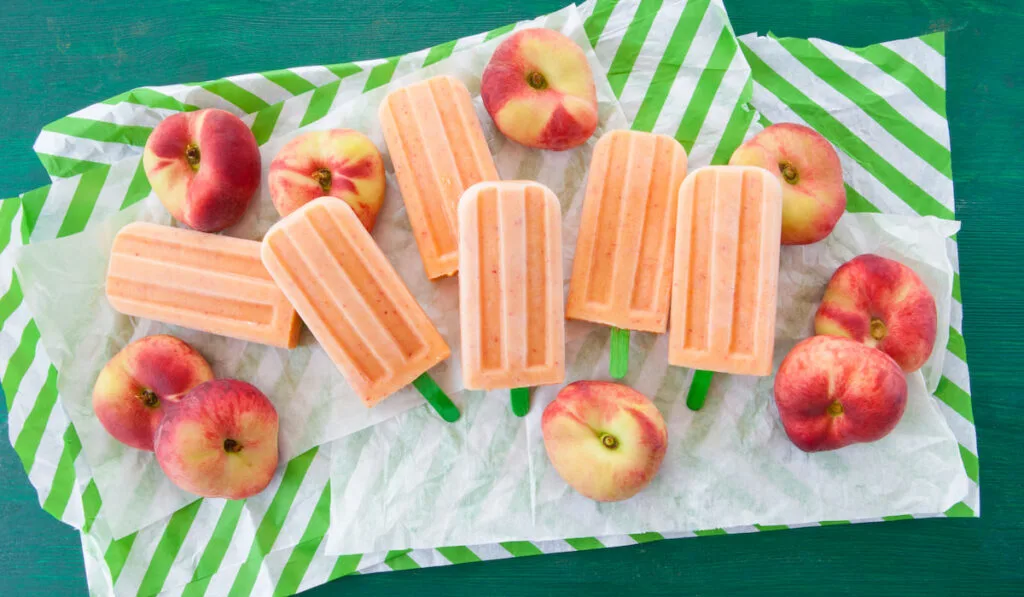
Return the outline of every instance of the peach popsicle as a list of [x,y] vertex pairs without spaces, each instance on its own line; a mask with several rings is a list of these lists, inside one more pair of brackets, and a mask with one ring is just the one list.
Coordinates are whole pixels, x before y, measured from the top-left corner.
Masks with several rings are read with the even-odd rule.
[[427,276],[431,279],[454,275],[458,269],[457,232],[457,214],[458,200],[464,191],[477,182],[499,180],[498,174],[468,91],[461,82],[451,76],[437,76],[391,92],[380,106],[379,115],[384,135],[402,195]]
[[[394,392],[426,375],[426,371],[449,356],[449,347],[354,212],[346,203],[330,198],[320,198],[304,205],[274,225],[265,236],[261,252],[264,265],[322,347],[366,405],[371,407]],[[444,400],[442,416],[458,418],[456,407],[441,393],[439,398]]]
[[295,310],[276,285],[261,262],[259,242],[142,222],[127,225],[119,231],[114,240],[106,281],[106,294],[113,308],[122,313],[259,343],[288,348],[296,347],[301,324]]
[[625,362],[617,362],[617,355],[628,355],[628,329],[664,334],[668,322],[678,191],[686,174],[687,156],[682,146],[670,136],[633,131],[617,130],[605,134],[597,143],[591,163],[573,266],[566,312],[567,318],[591,321],[614,327],[612,375],[620,378],[625,372]]
[[680,189],[679,199],[668,360],[670,364],[702,370],[747,375],[770,375],[772,366],[782,211],[782,193],[779,181],[766,170],[752,167],[715,166],[700,169],[689,175]]
[[480,182],[464,192],[459,204],[460,318],[463,380],[467,389],[518,388],[563,382],[565,375],[561,217],[558,199],[547,187],[532,181]]

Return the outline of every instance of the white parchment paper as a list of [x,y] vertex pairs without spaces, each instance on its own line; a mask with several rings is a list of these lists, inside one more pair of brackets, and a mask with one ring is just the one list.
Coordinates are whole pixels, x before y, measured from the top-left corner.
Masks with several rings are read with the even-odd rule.
[[[667,336],[633,333],[627,384],[651,397],[664,415],[669,429],[669,450],[659,473],[647,490],[624,502],[600,504],[578,495],[559,478],[547,459],[540,431],[541,413],[561,386],[540,387],[533,392],[533,409],[524,421],[509,413],[507,392],[462,392],[467,415],[456,425],[441,425],[420,408],[335,442],[332,451],[332,523],[328,536],[328,551],[339,554],[373,550],[612,535],[653,531],[665,533],[758,524],[794,524],[944,511],[967,495],[967,480],[956,441],[924,383],[930,367],[909,376],[909,405],[898,427],[884,440],[825,453],[807,454],[794,447],[784,433],[772,396],[773,377],[715,376],[704,408],[695,414],[684,405],[692,371],[667,365]],[[846,214],[826,241],[805,247],[783,247],[775,356],[776,368],[793,344],[813,333],[812,319],[828,281],[837,267],[856,255],[873,252],[901,261],[917,270],[938,300],[940,330],[947,327],[952,269],[944,248],[945,238],[957,231],[959,223],[931,218]],[[568,382],[583,379],[608,379],[608,328],[570,321],[567,330]],[[564,223],[567,263],[577,228],[571,208]],[[947,340],[937,339],[938,353]]]

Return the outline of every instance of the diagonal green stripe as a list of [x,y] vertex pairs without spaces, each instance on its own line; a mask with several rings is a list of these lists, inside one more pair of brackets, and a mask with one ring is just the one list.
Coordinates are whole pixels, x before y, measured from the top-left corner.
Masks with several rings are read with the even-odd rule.
[[366,92],[389,83],[396,69],[401,56],[396,56],[387,59],[387,61],[374,67],[369,74],[363,91]]
[[286,467],[280,485],[258,527],[247,558],[237,574],[229,592],[230,597],[250,595],[254,586],[263,560],[270,551],[282,528],[295,497],[310,466],[318,452],[318,447],[315,447],[292,459]]
[[933,215],[946,219],[954,219],[953,212],[937,201],[886,160],[880,156],[867,144],[825,110],[810,100],[799,90],[774,71],[751,50],[741,42],[741,47],[753,71],[755,81],[778,98],[812,127],[849,156],[855,156],[860,165],[880,182],[891,190],[913,209],[923,215]]
[[979,483],[979,458],[962,445],[959,445],[959,450],[965,469],[967,476],[976,483]]
[[51,176],[64,178],[74,176],[85,172],[95,167],[102,166],[110,166],[103,163],[77,159],[37,152],[37,156],[46,170]]
[[538,555],[542,555],[544,553],[532,543],[527,541],[509,541],[500,543],[500,545],[514,557],[521,557]]
[[655,532],[645,532],[647,533],[631,534],[630,533],[630,537],[639,544],[647,543],[662,540],[664,539],[664,536],[659,533]]
[[22,202],[20,198],[16,197],[0,201],[0,253],[6,248],[12,236],[15,216],[20,210]]
[[962,303],[961,290],[960,277],[959,273],[955,272],[953,278],[952,297],[958,302]]
[[708,112],[728,67],[736,53],[737,45],[736,40],[731,31],[723,29],[715,45],[706,67],[702,71],[675,135],[689,154],[702,128]]
[[138,533],[133,533],[110,543],[104,555],[104,559],[111,574],[112,584],[116,586],[116,583],[128,557],[132,546]]
[[476,554],[467,547],[463,546],[452,546],[450,547],[443,547],[437,548],[438,552],[453,564],[459,564],[477,562],[482,561]]
[[573,549],[580,551],[604,548],[604,545],[599,540],[593,537],[585,537],[581,538],[576,538],[564,539]]
[[66,213],[57,234],[58,239],[82,231],[85,227],[90,217],[110,170],[110,165],[103,164],[87,171],[82,174]]
[[361,554],[339,556],[329,576],[328,580],[334,580],[338,578],[352,574],[356,572],[362,557]]
[[699,537],[710,536],[714,536],[725,535],[727,534],[723,529],[719,528],[714,528],[716,529],[711,529],[694,531],[694,534]]
[[633,17],[625,32],[608,70],[607,77],[616,98],[620,97],[622,91],[631,73],[637,57],[652,26],[656,15],[662,4],[662,0],[641,0]]
[[941,55],[945,56],[945,32],[935,32],[918,37],[923,42],[932,48]]
[[698,29],[711,0],[690,0],[685,6],[670,38],[632,125],[631,129],[648,132],[653,130],[670,92],[672,86],[694,40]]
[[887,522],[890,522],[906,520],[912,520],[915,518],[911,515],[894,515],[892,516],[883,516],[882,519]]
[[315,89],[311,97],[310,102],[300,123],[300,127],[305,126],[322,118],[327,114],[340,88],[340,81],[336,81]]
[[946,117],[946,102],[944,89],[929,77],[916,66],[905,59],[897,52],[883,45],[878,44],[861,48],[848,48],[852,51],[904,85],[925,104],[945,120]]
[[584,30],[592,47],[596,48],[597,44],[604,29],[614,9],[619,0],[597,0],[596,4],[591,14],[584,23]]
[[270,138],[284,105],[282,101],[256,113],[257,115],[251,127],[251,129],[259,146],[267,142]]
[[45,381],[37,395],[14,444],[14,448],[22,463],[26,473],[30,473],[49,418],[57,399],[57,369],[51,364]]
[[947,178],[952,179],[950,151],[940,143],[907,119],[881,96],[874,92],[854,77],[850,75],[808,40],[793,38],[780,38],[775,41],[822,81],[847,98],[898,141]]
[[849,525],[852,523],[847,520],[832,520],[828,521],[820,521],[819,524],[821,526],[836,526]]
[[22,302],[23,296],[19,280],[16,274],[12,272],[12,276],[11,285],[0,299],[0,328],[2,328],[6,321]]
[[505,34],[511,31],[515,28],[515,22],[507,25],[494,29],[488,32],[485,36],[484,41],[488,41]]
[[22,196],[23,216],[23,226],[26,227],[29,233],[34,229],[46,200],[51,189],[51,184],[43,187],[38,188],[26,193]]
[[213,94],[218,96],[239,108],[246,113],[251,113],[264,109],[270,105],[267,102],[258,96],[227,79],[221,79],[202,83],[201,82],[198,86]]
[[260,73],[267,79],[273,83],[283,88],[293,95],[298,95],[313,90],[316,86],[293,71],[284,69]]
[[146,88],[139,88],[122,93],[107,100],[101,103],[111,105],[115,105],[124,102],[154,108],[186,112],[198,110],[198,106],[184,103],[172,97],[157,91]]
[[845,186],[847,202],[846,211],[854,213],[882,213],[880,209],[870,202],[862,195],[855,190],[850,185],[846,184]]
[[419,564],[408,555],[411,549],[404,549],[402,550],[393,550],[388,552],[385,559],[385,563],[394,571],[416,569],[420,568]]
[[788,530],[790,526],[784,525],[765,525],[755,524],[754,527],[758,529],[758,531],[764,532],[773,531],[784,530]]
[[750,78],[739,97],[714,154],[711,161],[711,165],[723,165],[727,164],[732,155],[743,142],[745,135],[750,129],[754,117],[755,111],[749,103],[752,93],[753,78]]
[[73,425],[69,425],[63,437],[64,448],[58,462],[50,490],[43,504],[43,509],[57,519],[61,519],[68,504],[75,481],[74,461],[81,451],[81,442],[75,430]]
[[90,479],[82,496],[83,508],[85,523],[82,529],[83,533],[89,533],[93,524],[97,517],[102,505],[102,500],[97,486],[94,480]]
[[966,363],[966,348],[963,336],[955,328],[951,327],[949,329],[949,340],[947,344],[947,349]]
[[0,383],[6,396],[7,402],[6,406],[9,413],[22,380],[35,357],[36,347],[41,336],[34,320],[28,322],[23,330],[19,343],[9,361]]
[[426,67],[436,63],[448,57],[453,53],[458,40],[452,40],[452,41],[434,46],[429,50],[427,55],[424,60],[423,67]]
[[125,144],[143,148],[153,128],[134,125],[121,125],[113,123],[70,116],[67,116],[44,126],[42,130],[95,141]]
[[963,502],[959,502],[946,511],[945,514],[948,517],[974,517],[976,516],[973,510]]
[[308,568],[328,529],[330,521],[330,506],[331,502],[330,485],[329,480],[315,506],[311,517],[298,543],[293,549],[279,576],[273,595],[284,596],[296,593]]
[[200,558],[189,583],[182,592],[182,597],[202,597],[205,593],[211,578],[217,572],[230,544],[245,504],[243,499],[233,501],[226,501],[210,538]]
[[119,209],[123,210],[149,195],[151,188],[148,178],[145,172],[143,160],[140,159],[121,205]]
[[362,69],[359,65],[352,63],[344,63],[340,64],[328,65],[324,68],[326,68],[341,80],[362,71]]
[[969,394],[944,376],[942,376],[934,394],[951,408],[973,424],[974,422],[971,404],[971,398]]
[[158,594],[162,589],[172,565],[175,561],[202,504],[203,500],[197,500],[175,512],[168,521],[154,553],[151,557],[137,593],[138,597],[146,597]]

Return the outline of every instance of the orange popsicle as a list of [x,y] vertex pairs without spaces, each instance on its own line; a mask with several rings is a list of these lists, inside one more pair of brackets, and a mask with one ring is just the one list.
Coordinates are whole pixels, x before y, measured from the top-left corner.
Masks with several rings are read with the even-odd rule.
[[458,271],[457,228],[456,216],[459,198],[465,190],[477,182],[499,180],[498,175],[468,91],[461,82],[451,76],[437,76],[389,93],[381,105],[379,115],[384,135],[425,270],[429,279],[453,275]]
[[617,130],[605,134],[597,143],[591,163],[573,267],[566,313],[569,318],[596,322],[622,329],[664,333],[668,322],[678,189],[686,175],[687,157],[682,146],[671,137],[635,131]]
[[720,166],[699,169],[688,176],[680,190],[668,360],[670,364],[704,370],[749,375],[770,375],[772,366],[781,229],[782,193],[779,181],[766,170],[752,167]]
[[262,248],[262,258],[267,270],[301,316],[304,322],[352,387],[368,407],[400,389],[449,356],[449,347],[347,203],[330,198],[320,198],[305,205],[274,225],[265,236]]
[[516,388],[563,382],[565,375],[561,217],[558,199],[548,188],[535,181],[481,182],[466,190],[459,203],[460,317],[463,379],[465,387],[471,389]]
[[301,323],[295,311],[260,262],[260,242],[140,222],[127,225],[115,236],[106,282],[107,296],[114,309],[125,314],[164,322],[221,335],[279,347],[294,348],[298,341]]

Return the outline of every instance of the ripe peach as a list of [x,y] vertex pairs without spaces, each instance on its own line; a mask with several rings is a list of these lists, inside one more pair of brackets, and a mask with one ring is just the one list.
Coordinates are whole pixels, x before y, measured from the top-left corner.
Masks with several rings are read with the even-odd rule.
[[281,216],[286,216],[298,208],[315,199],[325,196],[340,198],[350,205],[368,231],[372,231],[376,216],[384,199],[386,183],[382,156],[371,140],[361,133],[347,129],[307,132],[288,142],[271,162],[268,181],[271,198]]
[[883,352],[846,338],[827,336],[815,336],[798,343],[783,360],[775,379],[774,396],[785,431],[797,447],[807,452],[837,449],[855,443],[876,441],[890,433],[900,421],[906,406],[908,391],[905,377],[898,364]]
[[667,448],[667,430],[662,416],[656,407],[647,397],[624,385],[600,381],[578,381],[563,388],[542,414],[542,432],[548,456],[559,475],[580,494],[597,501],[617,501],[630,498],[650,483],[659,469]]
[[158,428],[155,451],[158,463],[170,480],[183,489],[200,496],[242,499],[257,494],[270,483],[278,463],[278,415],[271,401],[253,385],[237,380],[215,380],[199,385],[186,395],[174,410],[168,413]]
[[785,245],[800,245],[818,242],[830,234],[844,211],[847,202],[841,164],[834,148],[824,137],[808,127],[792,123],[783,123],[770,126],[739,147],[730,159],[729,164],[761,167],[773,173],[783,185],[783,206],[781,242]]
[[871,254],[856,257],[838,268],[829,283],[815,318],[815,332],[820,335],[844,336],[878,349],[889,355],[907,372],[913,372],[922,367],[932,353],[937,333],[937,308],[934,298],[928,288],[912,269],[896,261]]
[[93,407],[98,420],[114,438],[129,446],[142,450],[153,451],[155,433],[169,406],[177,402],[194,387],[213,378],[213,373],[207,361],[192,347],[178,338],[167,335],[153,335],[136,340],[117,353],[101,370],[93,390]]
[[143,157],[144,168],[153,190],[174,218],[192,228],[204,232],[216,232],[231,226],[241,218],[260,184],[261,160],[256,139],[247,125],[237,117],[220,109],[205,109],[176,114],[162,121],[153,131],[147,141]]
[[530,147],[560,151],[582,145],[594,132],[598,123],[597,99],[593,76],[587,59],[580,47],[565,35],[551,29],[535,28],[518,31],[500,44],[485,69],[481,80],[481,94],[485,107],[499,129],[509,139]]

